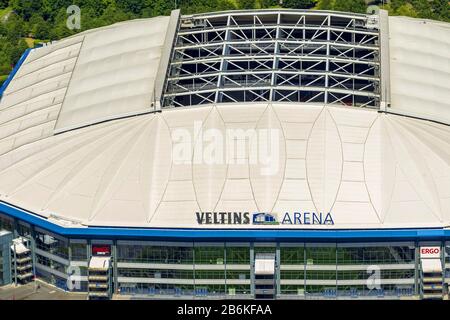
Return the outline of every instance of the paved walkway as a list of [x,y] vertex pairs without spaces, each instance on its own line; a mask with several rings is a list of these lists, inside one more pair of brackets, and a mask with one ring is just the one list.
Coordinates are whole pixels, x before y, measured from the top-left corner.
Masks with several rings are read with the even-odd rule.
[[[48,284],[44,283],[40,281],[36,281],[23,285],[17,285],[19,286],[9,285],[0,287],[0,300],[87,300],[87,294],[83,293],[70,293],[66,292]],[[36,287],[40,286],[40,288]]]

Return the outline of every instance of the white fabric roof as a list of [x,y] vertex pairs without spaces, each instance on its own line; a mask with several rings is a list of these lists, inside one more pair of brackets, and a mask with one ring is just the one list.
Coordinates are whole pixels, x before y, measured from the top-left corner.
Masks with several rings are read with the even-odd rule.
[[[400,116],[380,114],[375,111],[343,107],[289,104],[218,105],[179,109],[109,122],[50,137],[0,157],[0,200],[19,206],[46,217],[54,214],[86,225],[160,227],[224,227],[220,225],[197,225],[195,211],[241,211],[274,213],[279,219],[285,211],[332,212],[335,226],[302,225],[282,226],[296,228],[371,228],[448,226],[450,221],[450,127]],[[173,163],[173,143],[171,136],[174,130],[182,128],[192,132],[196,121],[202,121],[204,129],[213,128],[225,134],[227,128],[280,129],[279,170],[272,176],[261,175],[260,165],[250,165],[247,157],[242,164],[219,164]],[[233,227],[262,227],[254,225],[234,225]]]
[[390,75],[392,111],[434,120],[450,124],[450,23],[394,16],[389,18]]
[[[316,105],[281,103],[224,104],[175,109],[102,123],[58,134],[54,133],[128,115],[148,112],[151,104],[161,47],[169,17],[131,21],[86,32],[33,51],[8,87],[0,103],[0,200],[56,221],[66,221],[66,225],[207,228],[223,228],[225,225],[197,224],[195,211],[267,212],[279,218],[286,212],[332,212],[335,225],[269,225],[270,228],[381,228],[444,227],[450,226],[450,127],[421,120],[378,113],[374,110]],[[390,43],[391,61],[392,109],[424,112],[445,120],[449,116],[446,86],[448,59],[444,58],[440,40],[432,34],[416,32],[430,38],[423,50],[436,45],[436,54],[444,65],[438,70],[426,61],[423,70],[419,68],[423,53],[418,46],[411,46],[411,57],[397,33],[410,31],[396,26],[403,18],[390,18],[393,32]],[[184,129],[193,134],[196,121],[205,129],[215,129],[225,136],[227,129],[264,129],[279,130],[279,155],[273,161],[279,165],[275,175],[261,175],[262,165],[252,165],[246,153],[238,164],[174,163],[174,142],[171,137],[175,130]],[[192,144],[194,158],[201,152],[197,135]],[[235,228],[261,228],[265,225],[231,225]],[[256,141],[252,137],[248,139],[249,146]],[[414,95],[424,90],[420,99]],[[403,62],[415,56],[415,60]]]
[[55,133],[127,115],[149,112],[152,108],[155,80],[170,17],[157,17],[151,19],[135,20],[119,23],[107,27],[91,30],[46,46],[32,50],[5,91],[0,103],[0,155],[50,136]]
[[123,23],[85,35],[80,53],[56,124],[55,131],[59,132],[86,125],[122,116],[147,112],[151,110],[155,80],[170,17],[157,17],[151,19],[139,20]]

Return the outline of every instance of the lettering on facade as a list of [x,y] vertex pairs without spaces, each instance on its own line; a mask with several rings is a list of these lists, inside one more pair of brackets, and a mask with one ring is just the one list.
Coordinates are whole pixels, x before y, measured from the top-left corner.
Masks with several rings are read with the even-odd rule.
[[199,225],[212,225],[210,224],[219,225],[245,225],[249,224],[260,225],[265,225],[272,226],[281,224],[284,225],[334,225],[334,220],[331,213],[313,212],[287,212],[283,215],[283,219],[279,221],[276,215],[262,212],[253,213],[251,220],[249,212],[196,212],[196,220]]

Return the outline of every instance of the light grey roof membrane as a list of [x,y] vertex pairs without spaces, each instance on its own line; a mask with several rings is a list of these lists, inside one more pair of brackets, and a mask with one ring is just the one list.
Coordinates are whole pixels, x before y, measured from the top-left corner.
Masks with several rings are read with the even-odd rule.
[[441,22],[401,17],[389,17],[390,42],[389,40],[390,53],[391,111],[450,124],[450,24]]
[[[335,224],[323,226],[293,225],[289,228],[378,228],[445,227],[450,225],[450,130],[448,126],[421,120],[382,114],[373,109],[301,103],[222,103],[183,108],[163,109],[161,113],[144,114],[150,109],[164,41],[168,40],[166,29],[170,22],[169,16],[132,21],[84,33],[32,51],[0,101],[0,200],[34,212],[60,224],[73,225],[207,228],[224,226],[197,225],[195,211],[233,211],[266,212],[281,216],[285,211],[332,212]],[[404,18],[392,18],[390,46],[391,84],[391,109],[400,112],[415,112],[426,118],[448,119],[448,57],[444,54],[449,25],[430,22],[422,23]],[[241,157],[239,163],[175,163],[174,158],[176,141],[171,138],[178,129],[192,133],[193,155],[200,153],[198,136],[193,135],[196,121],[204,129],[213,129],[226,135],[227,129],[272,129],[279,132],[279,154],[273,159],[279,166],[275,174],[262,177],[260,167],[252,165],[248,156]],[[409,45],[407,39],[398,36],[408,30],[400,28],[402,21],[413,24],[427,46]],[[428,60],[421,64],[422,57],[432,51],[441,62],[439,70]],[[139,113],[136,117],[95,124],[100,121]],[[426,28],[440,28],[439,40]]]

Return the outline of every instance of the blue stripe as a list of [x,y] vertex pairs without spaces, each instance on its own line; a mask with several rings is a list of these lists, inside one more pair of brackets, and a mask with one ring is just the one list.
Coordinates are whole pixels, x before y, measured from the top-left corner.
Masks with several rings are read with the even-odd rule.
[[357,240],[370,241],[415,240],[437,240],[450,239],[450,231],[442,228],[416,229],[357,229],[323,230],[273,229],[267,228],[255,230],[243,229],[221,229],[149,228],[103,227],[69,228],[57,225],[44,218],[22,209],[0,202],[0,212],[9,216],[29,223],[65,237],[82,238],[109,238],[113,239],[130,238],[161,240],[176,240],[180,241],[197,240],[256,241],[333,241],[353,241]]
[[25,60],[31,51],[33,49],[29,48],[25,50],[25,51],[22,55],[5,81],[0,88],[0,99],[6,89]]

